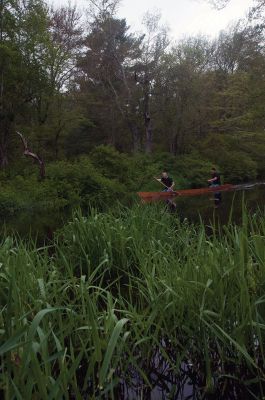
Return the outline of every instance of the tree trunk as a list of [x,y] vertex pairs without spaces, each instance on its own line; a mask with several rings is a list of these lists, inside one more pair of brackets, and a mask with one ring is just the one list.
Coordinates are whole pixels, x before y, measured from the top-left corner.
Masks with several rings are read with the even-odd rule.
[[133,153],[136,154],[140,152],[141,148],[141,139],[138,126],[133,122],[129,121],[128,120],[128,125],[132,135],[132,139]]
[[5,168],[8,164],[8,160],[7,153],[6,144],[2,143],[0,145],[0,164],[1,168]]
[[146,113],[145,116],[145,125],[146,137],[146,141],[145,150],[147,154],[151,154],[152,150],[152,145],[153,135],[151,123],[151,119],[149,115],[149,114]]
[[59,150],[59,137],[60,133],[58,131],[55,136],[55,159],[58,160]]
[[2,110],[2,114],[0,110],[0,168],[5,168],[8,164],[8,140],[11,130],[14,117],[14,116],[11,112],[10,115],[4,115],[3,111]]
[[172,137],[172,139],[170,145],[171,152],[175,157],[177,154],[181,154],[183,147],[183,135],[182,124],[180,123]]
[[[4,69],[3,64],[1,64],[0,79],[0,167],[5,168],[8,164],[7,139],[9,135],[11,122],[13,119],[13,114],[7,115],[4,106]],[[4,20],[4,2],[5,1],[1,0],[0,5],[0,44],[4,43],[3,42]]]
[[150,113],[150,81],[149,79],[146,75],[143,83],[144,91],[144,116],[145,130],[146,136],[145,151],[147,154],[151,154],[152,150],[153,136]]
[[111,123],[109,131],[109,138],[108,140],[109,144],[115,148],[116,148],[116,136],[115,121],[116,123],[115,116],[114,107],[111,107],[111,112],[110,110],[111,116]]
[[55,155],[55,159],[58,160],[60,147],[59,144],[60,137],[63,130],[63,127],[61,126],[59,126],[56,131],[55,137],[54,140],[54,147]]
[[176,155],[176,146],[175,135],[172,135],[172,138],[170,142],[170,153],[174,155],[175,157]]

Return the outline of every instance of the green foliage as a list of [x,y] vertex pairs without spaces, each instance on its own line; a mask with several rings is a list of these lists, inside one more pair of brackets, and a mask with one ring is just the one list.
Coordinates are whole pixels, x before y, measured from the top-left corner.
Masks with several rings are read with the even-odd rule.
[[56,188],[50,185],[48,181],[40,182],[35,175],[31,175],[26,178],[19,175],[11,179],[5,179],[2,183],[2,189],[0,195],[0,214],[13,214],[23,209],[41,209],[58,208],[64,206],[66,202],[63,202],[58,198]]
[[122,201],[127,194],[127,190],[125,185],[117,179],[110,179],[102,174],[92,163],[89,158],[84,157],[79,160],[72,162],[61,161],[50,164],[47,170],[47,177],[54,187],[56,187],[58,198],[64,199],[67,204],[73,205],[77,203],[85,206],[94,205],[102,206],[105,205],[109,206],[114,201],[118,199]]
[[4,187],[2,186],[0,194],[0,213],[3,215],[12,214],[16,212],[21,208],[21,204],[19,204],[18,197],[13,187]]
[[161,152],[154,154],[152,157],[152,162],[157,165],[158,168],[159,166],[159,172],[166,171],[174,171],[175,169],[176,160],[176,156],[166,152]]
[[237,144],[239,149],[250,157],[256,164],[258,178],[265,178],[265,165],[264,161],[265,147],[265,137],[264,133],[255,133],[247,132],[238,136],[237,140]]
[[134,184],[134,191],[144,190],[142,191],[150,190],[154,190],[158,188],[157,183],[154,182],[154,177],[159,176],[163,168],[161,163],[154,157],[142,153],[135,156],[131,159],[131,165],[134,172],[135,177]]
[[[265,261],[264,241],[265,233],[264,214],[251,217],[244,213],[242,227],[230,225],[217,235],[208,236],[203,225],[193,226],[174,219],[160,207],[136,207],[132,209],[119,209],[114,213],[100,214],[92,210],[87,218],[78,213],[59,233],[53,244],[53,254],[49,256],[49,246],[38,249],[33,245],[14,240],[10,236],[0,243],[1,278],[0,283],[0,299],[2,306],[0,317],[0,388],[5,397],[22,399],[35,398],[49,399],[70,398],[123,398],[117,389],[120,379],[134,387],[136,371],[142,384],[137,393],[146,387],[153,389],[150,377],[154,372],[157,358],[167,366],[171,376],[183,375],[183,363],[197,365],[191,376],[200,379],[203,396],[213,389],[227,399],[231,392],[238,397],[253,399],[262,397],[265,330],[264,317]],[[249,379],[241,386],[242,374],[247,375]],[[178,385],[170,391],[172,396],[177,395]],[[258,383],[254,397],[253,383]]]
[[[244,134],[236,134],[232,135],[210,135],[199,145],[199,152],[212,161],[212,163],[218,165],[225,181],[235,183],[247,181],[252,181],[256,179],[259,172],[262,174],[263,168],[261,157],[262,146],[265,146],[265,140],[260,138],[257,134],[248,135]],[[257,144],[260,141],[260,148],[258,151]]]
[[245,153],[237,151],[232,151],[230,152],[224,152],[220,154],[221,158],[219,160],[219,164],[223,175],[226,182],[230,182],[235,183],[246,181],[254,181],[257,176],[257,163],[254,161]]
[[209,161],[202,159],[198,153],[193,153],[189,155],[181,156],[177,159],[176,166],[177,172],[184,177],[189,187],[202,187],[207,186],[207,179],[209,179],[212,165]]
[[[225,173],[225,179],[242,180],[265,176],[261,153],[265,147],[262,132],[264,127],[265,93],[263,74],[265,63],[263,48],[264,30],[255,23],[237,24],[213,41],[201,36],[185,38],[168,48],[167,31],[160,26],[159,15],[145,15],[146,36],[129,32],[126,20],[116,16],[117,2],[112,2],[112,12],[93,6],[90,30],[80,24],[80,19],[74,7],[51,8],[42,0],[18,1],[9,2],[5,0],[1,2],[0,69],[0,166],[4,167],[9,163],[14,170],[17,166],[18,147],[15,143],[14,131],[18,128],[24,133],[32,150],[37,151],[48,163],[85,154],[92,150],[90,157],[92,162],[101,175],[118,181],[135,191],[142,184],[138,178],[140,171],[133,158],[123,155],[139,152],[146,177],[165,168],[170,171],[179,185],[196,186],[204,182],[200,173],[195,177],[175,171],[186,163],[191,170],[200,169],[200,164],[189,160],[193,159],[209,161],[224,169],[228,160],[230,168],[238,169],[234,174]],[[158,153],[143,162],[142,151]],[[214,133],[214,143],[208,150],[204,145]],[[239,151],[248,154],[249,158],[242,154],[242,168],[236,168],[240,156]],[[146,131],[145,114],[150,114],[150,130]],[[218,159],[219,143],[225,163]],[[191,154],[176,165],[176,156],[181,159],[183,155]],[[238,153],[231,155],[231,161],[225,151]],[[101,144],[112,143],[114,148]],[[147,179],[143,186],[149,186]]]
[[[263,162],[255,141],[236,147],[236,137],[230,138],[210,136],[198,146],[198,151],[189,154],[173,156],[166,153],[159,153],[152,155],[139,154],[135,156],[131,156],[118,152],[110,146],[100,146],[94,149],[91,154],[72,161],[67,160],[48,163],[46,167],[47,175],[45,181],[40,181],[37,177],[37,169],[32,173],[32,166],[25,160],[19,164],[19,173],[15,174],[13,170],[1,174],[0,213],[12,214],[22,209],[72,207],[78,205],[85,207],[97,205],[99,207],[112,207],[118,202],[129,204],[136,191],[159,191],[162,187],[154,180],[165,168],[174,180],[176,188],[205,187],[210,176],[210,170],[213,165],[219,170],[222,176],[223,183],[236,183],[255,180],[257,176],[262,176],[264,169]],[[260,145],[264,145],[261,138]]]
[[107,178],[111,179],[115,179],[119,181],[124,184],[128,184],[132,180],[134,173],[130,162],[130,158],[124,154],[120,153],[111,146],[106,146],[102,145],[93,149],[89,156],[94,165],[94,168],[98,170]]
[[[84,157],[72,162],[66,161],[58,161],[47,165],[47,176],[45,180],[41,181],[37,178],[35,174],[24,176],[19,175],[15,176],[2,175],[1,180],[2,189],[0,195],[0,212],[12,214],[20,209],[41,208],[46,209],[80,205],[86,207],[93,205],[100,207],[109,207],[113,205],[118,201],[123,202],[128,202],[132,195],[132,191],[129,187],[130,181],[124,182],[117,174],[117,179],[111,179],[103,174],[98,167],[98,170],[88,157]],[[115,166],[113,171],[109,169],[109,175],[115,176]]]

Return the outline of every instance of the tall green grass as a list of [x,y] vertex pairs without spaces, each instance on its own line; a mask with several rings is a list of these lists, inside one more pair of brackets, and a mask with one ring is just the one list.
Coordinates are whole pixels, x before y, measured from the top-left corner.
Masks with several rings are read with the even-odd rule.
[[242,226],[229,225],[220,231],[217,226],[210,237],[202,224],[195,226],[171,216],[160,207],[136,206],[132,209],[122,209],[114,213],[102,214],[92,211],[87,218],[76,212],[71,222],[58,232],[51,246],[37,249],[34,243],[28,243],[8,237],[2,243],[0,249],[0,293],[1,305],[0,324],[1,390],[6,399],[50,399],[117,398],[117,389],[122,379],[129,385],[135,372],[145,387],[152,386],[150,371],[158,358],[163,359],[171,373],[176,376],[180,375],[184,361],[192,374],[199,377],[203,395],[217,391],[225,395],[234,385],[247,391],[250,398],[262,398],[264,385],[265,273],[265,215],[250,216],[244,211]]

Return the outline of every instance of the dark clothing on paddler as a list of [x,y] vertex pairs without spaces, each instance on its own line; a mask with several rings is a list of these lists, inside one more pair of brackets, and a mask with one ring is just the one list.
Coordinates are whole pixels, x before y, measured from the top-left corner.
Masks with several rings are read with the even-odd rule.
[[166,177],[162,177],[161,180],[162,183],[169,188],[171,187],[173,183],[173,179],[169,177],[165,178]]
[[220,174],[217,172],[213,172],[212,175],[212,179],[214,179],[214,181],[212,181],[212,185],[221,185],[221,181]]

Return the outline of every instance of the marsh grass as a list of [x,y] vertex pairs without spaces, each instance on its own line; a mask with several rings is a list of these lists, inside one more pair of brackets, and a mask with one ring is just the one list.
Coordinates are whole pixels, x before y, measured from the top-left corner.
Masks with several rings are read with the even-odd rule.
[[[221,229],[217,226],[213,227],[213,234],[209,237],[203,224],[193,225],[171,216],[160,206],[136,206],[131,209],[121,208],[113,213],[101,214],[92,209],[87,218],[79,212],[74,214],[71,222],[57,233],[50,253],[49,246],[37,248],[36,243],[8,237],[0,245],[0,291],[1,305],[0,324],[1,390],[6,399],[53,399],[116,398],[121,384],[135,385],[135,375],[144,388],[150,390],[154,384],[153,371],[160,375],[155,384],[161,383],[165,364],[168,375],[177,378],[183,377],[183,365],[188,366],[188,372],[197,382],[199,398],[216,392],[220,398],[229,398],[229,393],[248,393],[249,398],[262,398],[264,394],[264,372],[265,358],[264,345],[265,313],[265,217],[261,212],[252,217],[243,209],[242,226],[229,225]],[[168,385],[168,398],[176,396],[178,386]]]

